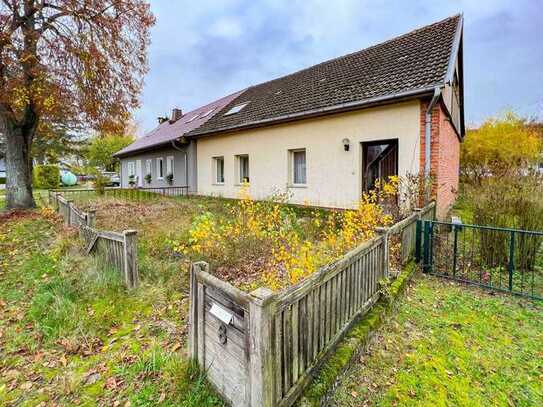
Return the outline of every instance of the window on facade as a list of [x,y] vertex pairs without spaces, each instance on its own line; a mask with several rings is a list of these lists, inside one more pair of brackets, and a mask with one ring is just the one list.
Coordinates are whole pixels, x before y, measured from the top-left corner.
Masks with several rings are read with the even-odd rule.
[[152,171],[152,161],[151,159],[147,159],[146,162],[146,175],[151,175]]
[[224,157],[215,157],[214,159],[215,175],[215,183],[219,183],[220,184],[224,183]]
[[128,176],[135,176],[136,171],[135,170],[135,162],[128,162]]
[[239,183],[249,183],[250,181],[249,170],[249,156],[247,155],[239,155],[238,158],[238,167],[239,179]]
[[163,158],[157,158],[157,178],[159,179],[163,179],[164,177],[164,173]]
[[172,174],[173,177],[174,171],[174,158],[173,156],[169,156],[167,157],[166,166],[166,174]]
[[366,191],[373,189],[378,179],[387,180],[391,176],[398,175],[398,140],[384,140],[382,141],[362,143],[363,151],[363,190]]
[[290,150],[291,168],[291,183],[295,185],[305,185],[307,181],[306,178],[306,149],[301,149],[299,150]]

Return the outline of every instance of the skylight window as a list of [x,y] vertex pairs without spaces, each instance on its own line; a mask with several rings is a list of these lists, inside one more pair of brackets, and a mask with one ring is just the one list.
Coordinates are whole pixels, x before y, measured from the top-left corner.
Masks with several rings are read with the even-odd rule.
[[240,104],[233,107],[224,114],[225,116],[235,114],[241,111],[243,108],[249,104],[249,102],[245,102],[245,103]]
[[193,116],[185,123],[189,123],[193,121],[200,116],[198,115],[200,114],[197,114]]
[[206,117],[215,110],[215,108],[211,108],[211,109],[207,111],[200,116],[200,118]]

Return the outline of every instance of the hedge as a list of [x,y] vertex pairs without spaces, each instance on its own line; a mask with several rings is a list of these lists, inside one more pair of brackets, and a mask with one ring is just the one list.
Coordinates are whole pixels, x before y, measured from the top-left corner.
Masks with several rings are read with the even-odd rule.
[[33,183],[35,188],[45,189],[58,188],[60,179],[60,172],[58,166],[54,165],[35,165],[33,172]]

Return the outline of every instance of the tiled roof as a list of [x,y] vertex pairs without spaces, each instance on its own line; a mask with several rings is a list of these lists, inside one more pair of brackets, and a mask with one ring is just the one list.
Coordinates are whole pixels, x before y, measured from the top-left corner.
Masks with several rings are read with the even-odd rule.
[[[164,144],[182,136],[197,136],[277,122],[290,118],[305,117],[320,111],[330,113],[383,98],[394,98],[415,94],[419,91],[431,91],[433,87],[445,81],[457,30],[462,19],[461,15],[456,15],[363,50],[330,60],[286,76],[253,86],[218,100],[186,114],[173,124],[164,123],[116,154],[118,156]],[[225,115],[231,108],[247,102],[250,102],[237,113]],[[215,109],[208,116],[189,121],[194,115],[209,111],[211,107]]]
[[[444,82],[450,59],[456,32],[461,19],[459,14],[363,50],[324,62],[292,74],[251,87],[201,126],[189,133],[189,136],[208,134],[230,129],[248,127],[259,122],[269,123],[292,116],[303,116],[307,112],[313,112],[319,109],[328,109],[382,97],[407,93],[422,89],[427,89]],[[251,102],[238,113],[231,115],[224,115],[230,108],[247,101]]]
[[[243,92],[242,90],[187,113],[178,120],[173,123],[166,121],[155,128],[144,136],[135,140],[132,144],[117,152],[115,156],[127,155],[127,154],[148,149],[152,147],[163,145],[182,136],[204,124],[218,112]],[[199,116],[211,112],[204,117]],[[192,119],[196,116],[198,116],[196,119]]]

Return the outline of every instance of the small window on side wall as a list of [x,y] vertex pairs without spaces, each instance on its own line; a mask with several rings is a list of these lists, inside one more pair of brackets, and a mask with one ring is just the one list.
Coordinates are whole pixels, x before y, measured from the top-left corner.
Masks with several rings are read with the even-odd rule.
[[167,157],[166,168],[167,166],[166,175],[171,177],[173,180],[174,170],[174,158],[173,156],[169,156]]
[[290,181],[292,185],[306,185],[307,181],[306,166],[306,149],[298,149],[296,150],[290,150],[290,159],[291,163],[290,166],[291,168]]
[[159,179],[163,179],[164,177],[164,171],[163,158],[161,157],[159,158],[157,158],[157,178]]
[[247,155],[238,155],[237,158],[238,165],[239,183],[241,184],[250,182],[249,167],[249,156]]
[[135,162],[128,162],[128,177],[135,176],[136,171],[135,170]]
[[215,179],[215,183],[218,184],[223,184],[224,182],[224,157],[214,157],[213,159],[214,163]]

